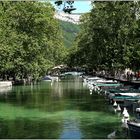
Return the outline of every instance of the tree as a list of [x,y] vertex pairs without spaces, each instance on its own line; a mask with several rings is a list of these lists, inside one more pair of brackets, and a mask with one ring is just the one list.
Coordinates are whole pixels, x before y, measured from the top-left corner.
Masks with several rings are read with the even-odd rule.
[[[139,2],[132,2],[134,1],[128,2],[119,1],[101,2],[97,2],[97,1],[92,3],[93,7],[90,13],[87,14],[82,17],[81,22],[81,26],[83,27],[80,34],[79,35],[77,40],[77,44],[78,50],[74,53],[79,57],[80,63],[81,61],[80,65],[86,65],[94,69],[105,69],[111,71],[113,71],[121,68],[122,69],[128,67],[132,68],[135,64],[131,64],[134,59],[138,62],[134,57],[134,54],[139,60],[139,50],[137,49],[139,45],[139,41],[137,37],[139,26],[139,17],[138,19],[139,11]],[[137,54],[133,53],[137,51]],[[139,65],[135,65],[137,67]]]
[[7,75],[8,77],[12,76],[15,80],[16,77],[23,78],[27,78],[31,77],[33,79],[37,79],[46,73],[47,69],[53,66],[61,63],[64,56],[64,47],[62,41],[62,37],[58,22],[54,17],[54,9],[50,3],[44,2],[27,2],[21,1],[23,2],[0,2],[0,25],[1,23],[0,30],[0,53],[2,54],[0,57],[0,71],[3,76]]

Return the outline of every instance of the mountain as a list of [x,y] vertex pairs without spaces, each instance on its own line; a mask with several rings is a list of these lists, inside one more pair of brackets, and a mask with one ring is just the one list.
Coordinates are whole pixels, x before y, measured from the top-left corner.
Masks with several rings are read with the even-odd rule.
[[75,39],[80,30],[80,26],[77,24],[72,23],[70,22],[59,20],[60,26],[62,30],[63,34],[64,44],[67,48],[72,46]]
[[59,12],[57,11],[54,16],[56,18],[60,20],[70,22],[75,24],[79,24],[79,20],[81,15],[79,14],[68,14],[63,12]]
[[64,45],[68,48],[72,46],[76,36],[79,32],[80,31],[79,22],[80,14],[68,14],[61,12],[56,12],[54,18],[55,16],[56,20],[57,18],[60,24],[60,28],[62,29],[63,35]]

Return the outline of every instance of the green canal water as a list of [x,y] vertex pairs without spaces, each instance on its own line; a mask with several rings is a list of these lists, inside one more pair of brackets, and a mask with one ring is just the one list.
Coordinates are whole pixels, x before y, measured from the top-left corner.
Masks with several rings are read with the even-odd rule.
[[37,85],[27,86],[13,86],[11,91],[7,92],[1,91],[0,96],[0,138],[23,138],[28,139],[32,138],[59,139],[94,139],[107,138],[107,135],[115,130],[119,129],[120,125],[120,118],[116,115],[108,104],[103,97],[95,93],[91,95],[89,94],[89,90],[83,85],[81,79],[76,79],[74,80],[66,80],[58,82],[54,82],[51,86],[51,82],[42,82]]

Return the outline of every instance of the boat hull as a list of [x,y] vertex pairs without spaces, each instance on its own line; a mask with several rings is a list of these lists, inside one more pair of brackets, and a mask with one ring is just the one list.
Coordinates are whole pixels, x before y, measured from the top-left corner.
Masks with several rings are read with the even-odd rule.
[[139,139],[140,137],[140,126],[136,126],[138,125],[136,123],[128,122],[127,122],[129,129],[130,135],[132,139]]

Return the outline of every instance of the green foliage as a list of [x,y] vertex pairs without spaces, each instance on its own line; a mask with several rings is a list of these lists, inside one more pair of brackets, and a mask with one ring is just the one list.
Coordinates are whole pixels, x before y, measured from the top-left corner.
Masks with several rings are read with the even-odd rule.
[[65,47],[70,48],[68,47],[72,47],[74,41],[78,33],[79,33],[80,29],[79,25],[64,21],[60,21],[59,19],[60,26],[62,30],[64,43]]
[[139,14],[140,14],[138,9],[140,8],[139,3],[140,2],[132,2],[134,1],[129,2],[116,1],[108,2],[93,2],[93,8],[90,13],[84,15],[81,19],[81,31],[77,39],[77,47],[76,52],[72,53],[73,58],[77,56],[80,57],[73,60],[69,62],[72,64],[83,65],[96,69],[116,69],[129,67],[133,69],[138,69],[139,67],[140,59],[140,50],[138,46],[139,46],[139,37],[138,39],[139,33]]
[[36,79],[46,73],[47,69],[55,65],[60,64],[64,56],[65,52],[64,47],[62,41],[62,37],[58,22],[54,17],[54,9],[50,3],[32,2],[16,2],[10,1],[12,2],[0,2],[0,54],[1,52],[0,61],[0,70],[1,76],[5,76],[5,75],[16,78],[16,77],[25,78],[32,77],[30,78]]

